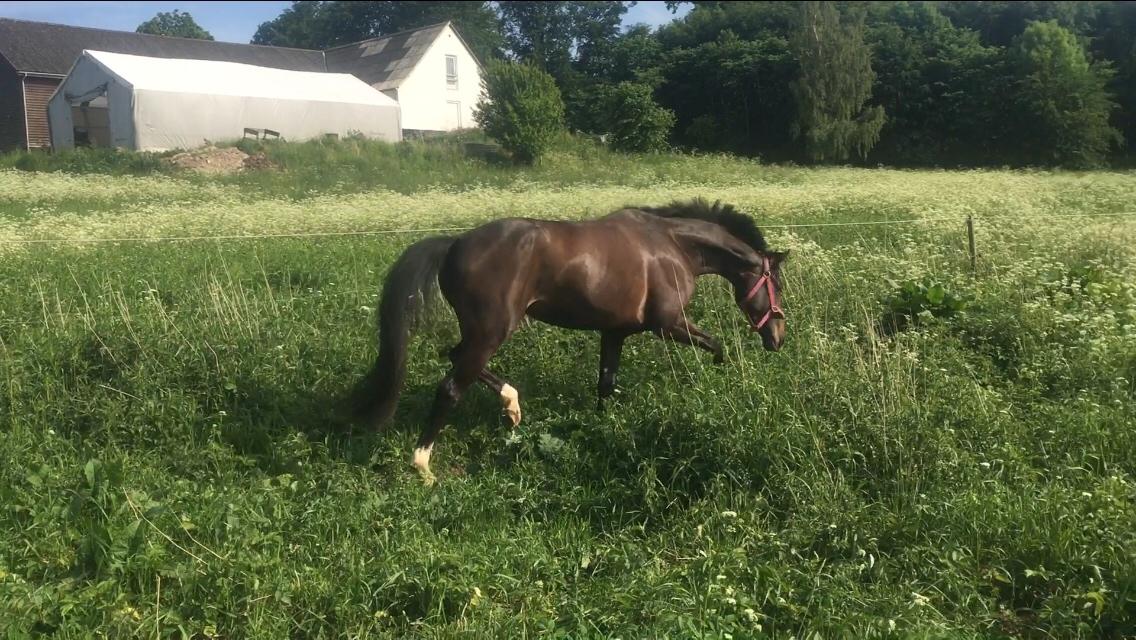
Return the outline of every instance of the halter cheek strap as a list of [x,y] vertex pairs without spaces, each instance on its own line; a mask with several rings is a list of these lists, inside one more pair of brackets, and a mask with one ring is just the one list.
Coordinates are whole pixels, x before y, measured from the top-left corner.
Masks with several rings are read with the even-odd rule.
[[779,305],[773,281],[768,257],[763,257],[763,273],[754,284],[741,302],[742,305],[751,300],[764,284],[769,304],[769,308],[758,322],[752,324],[751,329],[755,331],[760,330],[773,317],[784,318],[784,313]]

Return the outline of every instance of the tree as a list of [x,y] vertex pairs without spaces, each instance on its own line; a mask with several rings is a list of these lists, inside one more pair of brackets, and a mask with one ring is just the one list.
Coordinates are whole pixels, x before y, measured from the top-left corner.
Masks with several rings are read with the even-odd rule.
[[563,131],[564,107],[560,92],[553,78],[540,68],[530,64],[495,60],[486,65],[482,79],[484,95],[488,99],[479,104],[475,119],[488,136],[496,140],[519,161],[531,164],[539,160],[551,144],[557,134]]
[[1019,132],[1022,148],[1032,161],[1076,167],[1093,167],[1102,164],[1111,146],[1122,144],[1122,136],[1108,123],[1116,106],[1106,88],[1114,72],[1106,65],[1091,63],[1073,33],[1062,27],[1055,21],[1031,23],[1015,41],[1011,51],[1011,60],[1017,75],[1016,103],[1019,111]]
[[750,39],[743,39],[728,29],[714,40],[691,47],[678,48],[666,54],[663,83],[659,90],[661,103],[675,112],[677,120],[676,138],[682,145],[704,150],[723,150],[740,153],[786,154],[793,115],[793,105],[788,88],[797,68],[785,39],[769,33]]
[[661,82],[657,93],[661,104],[676,113],[675,141],[685,146],[705,150],[719,150],[784,158],[791,153],[789,131],[794,111],[788,83],[797,75],[797,64],[789,48],[788,37],[798,18],[799,7],[793,2],[697,2],[686,16],[660,28],[655,37],[661,52]]
[[800,7],[798,2],[779,1],[775,2],[696,2],[694,8],[681,20],[673,21],[659,29],[658,38],[665,48],[669,49],[694,47],[717,40],[727,31],[734,33],[739,39],[747,41],[774,38],[787,39],[799,20]]
[[1009,112],[992,87],[1007,86],[1005,67],[1000,49],[981,45],[977,32],[956,27],[931,4],[920,2],[896,2],[873,5],[868,20],[868,39],[873,50],[872,69],[877,73],[872,92],[873,100],[884,108],[887,120],[872,155],[885,160],[932,164],[986,162],[995,161],[1002,153]]
[[601,100],[604,121],[608,124],[612,146],[620,151],[643,152],[663,151],[667,146],[668,138],[675,121],[674,112],[660,106],[654,101],[652,89],[649,85],[631,82],[622,82],[614,86],[607,88]]
[[585,2],[548,1],[544,2],[510,1],[498,3],[507,52],[513,59],[528,62],[546,71],[556,80],[567,106],[567,120],[574,130],[592,130],[596,121],[599,94],[607,83],[601,72],[609,65],[613,44],[618,40],[622,16],[632,3],[603,1]]
[[1040,20],[1044,21],[1055,20],[1062,26],[1077,33],[1085,33],[1090,30],[1102,5],[1116,4],[1120,3],[1018,0],[1000,0],[977,2],[967,0],[940,2],[942,11],[956,26],[977,31],[985,44],[997,46],[1009,46],[1025,29],[1030,22]]
[[643,24],[631,25],[624,33],[611,39],[610,44],[597,54],[589,57],[586,63],[581,64],[581,72],[591,78],[607,83],[616,83],[624,81],[633,81],[647,84],[655,88],[662,83],[663,48],[660,42],[651,32],[650,27]]
[[793,126],[794,136],[804,138],[807,155],[817,161],[845,160],[854,149],[863,158],[878,140],[885,119],[883,109],[878,106],[866,107],[874,78],[871,66],[871,53],[864,41],[864,23],[862,15],[843,21],[833,2],[804,2],[802,9],[802,20],[791,42],[800,64],[799,76],[790,86],[797,105],[797,117]]
[[292,6],[284,10],[281,14],[257,27],[257,32],[252,35],[252,44],[269,44],[275,47],[292,47],[298,49],[324,49],[335,40],[328,25],[324,3],[310,0],[302,0],[298,2],[292,2]]
[[299,0],[273,20],[260,24],[251,43],[314,49],[323,49],[451,20],[475,54],[483,62],[500,55],[503,42],[498,18],[489,2],[430,2],[408,1],[362,2]]
[[1098,17],[1098,23],[1092,34],[1092,53],[1095,59],[1106,60],[1115,65],[1116,73],[1109,88],[1116,98],[1119,108],[1114,118],[1114,124],[1119,128],[1127,143],[1127,152],[1136,158],[1136,2],[1108,2],[1103,5]]
[[503,27],[506,48],[513,59],[527,62],[545,71],[562,83],[570,72],[571,50],[574,43],[574,26],[569,2],[548,1],[540,2],[511,1],[498,3]]
[[160,12],[153,18],[139,25],[136,30],[137,33],[208,40],[214,40],[213,36],[197,24],[190,14],[176,9],[171,12]]
[[572,20],[575,49],[575,64],[582,70],[588,69],[595,62],[605,60],[610,54],[610,50],[615,42],[619,39],[623,16],[634,2],[586,1],[570,3],[570,13]]
[[604,55],[610,44],[618,37],[623,16],[632,2],[590,1],[586,2],[542,1],[510,1],[498,3],[506,47],[514,59],[531,62],[554,76],[562,85],[572,71],[573,64],[587,68],[593,59]]
[[604,96],[616,85],[622,82],[631,82],[646,85],[653,91],[662,83],[662,49],[646,25],[636,25],[617,37],[585,61],[577,61],[576,66],[577,70],[571,92],[565,94],[567,120],[574,130],[596,133],[611,132],[611,123],[608,119],[610,112],[605,109]]

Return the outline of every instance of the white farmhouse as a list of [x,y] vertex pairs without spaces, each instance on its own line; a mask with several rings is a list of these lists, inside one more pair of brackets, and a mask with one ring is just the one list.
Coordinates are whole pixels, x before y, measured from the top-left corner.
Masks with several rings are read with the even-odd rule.
[[324,52],[327,71],[335,73],[350,73],[397,101],[401,107],[402,129],[408,135],[476,127],[473,116],[482,94],[481,80],[482,66],[450,21],[338,47]]

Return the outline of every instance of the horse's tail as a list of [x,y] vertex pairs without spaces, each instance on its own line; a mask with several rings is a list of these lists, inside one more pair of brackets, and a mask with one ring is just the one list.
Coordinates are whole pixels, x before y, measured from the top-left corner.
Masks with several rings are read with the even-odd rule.
[[436,297],[438,272],[456,237],[432,237],[420,241],[409,247],[392,266],[384,283],[379,311],[379,354],[375,364],[356,389],[353,400],[353,412],[356,419],[379,427],[391,418],[395,411],[406,373],[406,354],[413,326]]

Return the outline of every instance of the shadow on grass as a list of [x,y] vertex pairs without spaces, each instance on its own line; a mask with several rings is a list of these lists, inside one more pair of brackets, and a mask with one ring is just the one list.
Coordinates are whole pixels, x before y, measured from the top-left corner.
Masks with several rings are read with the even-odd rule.
[[[438,442],[444,455],[434,457],[435,470],[442,484],[458,476],[487,476],[502,472],[527,476],[525,485],[541,497],[515,506],[518,517],[552,518],[566,510],[580,514],[598,530],[611,529],[613,522],[664,523],[667,512],[706,499],[723,487],[762,491],[770,464],[763,447],[739,442],[739,433],[719,418],[696,414],[677,405],[664,416],[644,417],[642,403],[651,390],[641,385],[621,386],[621,392],[597,412],[592,380],[536,379],[535,371],[524,368],[511,380],[520,390],[525,416],[513,442],[497,396],[481,385],[472,387],[453,411]],[[349,400],[353,386],[334,392],[278,387],[238,379],[223,408],[229,416],[221,437],[235,452],[250,459],[267,474],[296,472],[316,446],[327,456],[352,465],[364,466],[384,480],[412,475],[409,450],[428,419],[436,388],[432,381],[409,385],[403,392],[395,417],[381,431],[352,421]]]
[[341,397],[326,391],[275,387],[244,379],[238,379],[218,407],[229,416],[222,431],[222,438],[236,453],[253,459],[265,472],[278,472],[288,465],[281,455],[281,443],[294,434],[302,434],[309,441],[327,443],[329,452],[347,453],[357,448],[347,445],[360,436],[358,426],[352,424],[349,413]]
[[[404,390],[395,417],[380,428],[357,420],[352,409],[355,386],[336,391],[316,390],[268,385],[247,379],[237,379],[218,407],[227,417],[221,439],[237,453],[252,460],[266,473],[279,473],[289,471],[305,451],[291,451],[297,447],[287,443],[300,434],[308,443],[322,443],[328,456],[350,464],[365,465],[384,476],[409,471],[409,449],[396,456],[386,455],[395,449],[402,450],[410,446],[426,424],[435,393],[435,385],[418,385]],[[496,398],[479,386],[470,390],[452,413],[440,440],[452,442],[457,441],[474,448],[480,438],[470,438],[475,431],[483,431],[495,435],[500,435],[505,421]],[[487,446],[473,455],[492,455]]]

